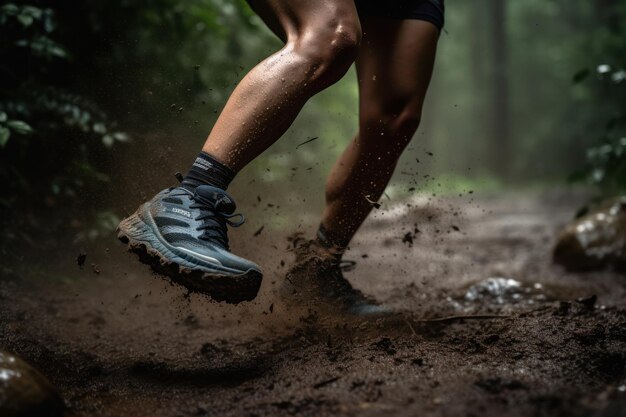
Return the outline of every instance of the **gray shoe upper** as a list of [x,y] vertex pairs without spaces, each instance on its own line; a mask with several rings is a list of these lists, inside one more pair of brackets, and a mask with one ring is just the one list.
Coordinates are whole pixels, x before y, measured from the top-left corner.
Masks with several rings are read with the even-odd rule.
[[216,264],[237,271],[255,270],[261,272],[259,266],[250,261],[230,253],[227,234],[227,225],[237,227],[245,221],[242,214],[233,214],[236,208],[235,201],[223,190],[207,185],[200,185],[193,192],[181,186],[167,189],[162,191],[146,204],[143,211],[149,217],[148,222],[152,227],[156,227],[161,238],[182,256],[196,260],[200,263]]

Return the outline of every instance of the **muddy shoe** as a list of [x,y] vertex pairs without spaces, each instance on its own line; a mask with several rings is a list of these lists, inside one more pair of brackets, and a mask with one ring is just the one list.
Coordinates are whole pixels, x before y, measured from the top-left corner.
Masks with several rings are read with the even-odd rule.
[[[191,291],[207,294],[215,300],[233,303],[252,300],[256,297],[262,280],[262,271],[256,264],[230,253],[228,244],[227,225],[238,227],[245,221],[241,214],[233,214],[236,208],[235,202],[225,191],[208,185],[199,185],[194,192],[182,187],[169,188],[159,193],[150,201],[144,204],[133,214],[122,221],[118,227],[118,238],[129,245],[129,250],[139,255],[141,261],[150,265],[155,271],[168,276],[175,282],[184,286]],[[235,223],[232,218],[239,218]]]
[[324,254],[323,250],[314,241],[303,244],[297,251],[296,265],[288,272],[282,294],[287,300],[300,304],[307,304],[314,308],[318,306],[328,310],[363,318],[380,317],[395,314],[392,309],[379,303],[353,287],[343,275],[343,272],[354,268],[355,263],[351,261],[342,261]]

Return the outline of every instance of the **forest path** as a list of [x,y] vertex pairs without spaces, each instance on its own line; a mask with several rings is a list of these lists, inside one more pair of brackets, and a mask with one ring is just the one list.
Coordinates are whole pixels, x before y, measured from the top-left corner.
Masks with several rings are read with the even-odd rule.
[[[274,295],[291,261],[286,235],[266,230],[255,239],[240,239],[236,250],[261,262],[267,271],[261,294],[255,302],[237,306],[217,304],[155,278],[119,245],[89,255],[84,270],[77,270],[73,254],[61,262],[60,271],[69,278],[50,282],[28,280],[0,283],[0,345],[37,365],[58,387],[70,407],[69,416],[132,416],[259,415],[409,415],[432,416],[461,415],[501,416],[572,415],[624,416],[626,408],[626,278],[610,272],[570,274],[550,262],[555,233],[572,215],[580,200],[536,195],[440,200],[431,203],[425,198],[384,206],[365,226],[347,257],[357,260],[357,268],[346,276],[365,292],[412,314],[413,320],[393,325],[377,323],[353,324],[338,318],[312,320],[284,307]],[[426,322],[422,319],[474,314],[504,315],[508,317]],[[510,285],[502,294],[488,293],[497,283]],[[495,280],[483,281],[494,276],[518,281]]]

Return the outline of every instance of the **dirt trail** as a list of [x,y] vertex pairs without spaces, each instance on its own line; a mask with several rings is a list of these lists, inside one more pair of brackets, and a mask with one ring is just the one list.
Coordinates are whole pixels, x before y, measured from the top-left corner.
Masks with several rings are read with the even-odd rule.
[[[290,264],[286,235],[266,229],[257,239],[234,234],[235,250],[256,259],[265,259],[266,277],[258,300],[239,307],[213,303],[156,279],[113,241],[109,250],[88,254],[85,270],[77,270],[74,254],[62,260],[57,272],[68,279],[2,281],[0,287],[0,346],[22,356],[42,370],[61,391],[69,407],[69,416],[278,416],[282,415],[559,416],[626,416],[626,278],[610,272],[579,274],[567,273],[552,264],[549,256],[556,230],[568,220],[579,202],[568,198],[506,197],[471,200],[416,200],[381,209],[364,228],[348,257],[357,260],[357,268],[346,276],[361,290],[410,313],[410,320],[394,324],[342,322],[341,318],[303,318],[299,311],[288,310],[273,296]],[[463,298],[469,286],[490,277],[512,278],[527,286],[501,298],[480,291],[478,299]],[[436,322],[422,320],[468,314],[507,316],[500,318],[452,319]],[[98,275],[89,267],[97,262]]]

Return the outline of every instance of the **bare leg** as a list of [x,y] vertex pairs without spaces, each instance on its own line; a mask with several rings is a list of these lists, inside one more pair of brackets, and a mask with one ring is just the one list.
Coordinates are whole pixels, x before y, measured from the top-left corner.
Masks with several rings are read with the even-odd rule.
[[327,203],[321,223],[328,233],[328,237],[340,246],[347,245],[372,209],[372,204],[366,199],[378,200],[389,182],[401,153],[412,138],[419,124],[423,103],[432,73],[439,33],[436,27],[428,22],[417,20],[362,19],[363,39],[357,60],[360,96],[359,132],[335,164],[327,180],[326,197]]
[[256,297],[263,274],[261,268],[253,262],[230,253],[226,225],[236,226],[243,222],[229,220],[236,205],[225,191],[234,174],[278,139],[286,131],[308,98],[341,78],[355,59],[361,36],[360,23],[353,0],[251,0],[253,6],[286,43],[284,47],[251,70],[237,86],[219,117],[203,148],[180,186],[166,189],[121,222],[118,227],[120,239],[156,270],[191,290],[207,294],[219,301],[236,303]]
[[361,34],[360,24],[353,0],[251,0],[251,5],[267,23],[286,43],[283,48],[260,63],[245,76],[231,95],[208,137],[203,150],[233,170],[238,171],[276,141],[289,127],[307,100],[315,94],[337,81],[344,75],[356,56]]

